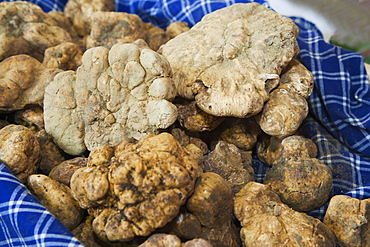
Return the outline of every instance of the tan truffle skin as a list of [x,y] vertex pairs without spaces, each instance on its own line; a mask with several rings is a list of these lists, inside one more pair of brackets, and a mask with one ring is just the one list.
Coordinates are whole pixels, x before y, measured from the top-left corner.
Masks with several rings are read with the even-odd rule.
[[202,226],[199,221],[197,217],[193,214],[187,211],[186,207],[183,206],[180,210],[179,214],[168,224],[164,227],[165,231],[173,233],[177,236],[184,240],[187,240],[195,238],[201,235],[202,231]]
[[86,43],[86,48],[88,49],[94,47],[103,46],[109,49],[116,43],[130,43],[140,39],[146,40],[147,36],[146,27],[144,23],[138,15],[121,12],[116,12],[96,11],[91,16],[91,30],[90,34],[87,38]]
[[187,202],[186,205],[187,210],[196,216],[202,226],[202,232],[197,237],[203,238],[210,242],[215,247],[221,247],[223,246],[238,247],[237,240],[232,224],[232,211],[233,207],[232,198],[233,197],[231,188],[227,182],[218,174],[211,172],[202,173],[195,186],[194,192]]
[[62,162],[53,168],[50,172],[48,176],[53,179],[68,186],[70,186],[70,181],[73,174],[76,170],[87,165],[87,158],[83,157],[74,157],[76,158],[66,160]]
[[370,230],[370,199],[359,200],[359,199],[344,195],[337,195],[332,197],[330,201],[323,221],[325,225],[332,229],[336,236],[341,247],[364,247],[370,245],[369,228]]
[[56,21],[45,13],[39,6],[33,3],[25,1],[17,1],[11,2],[5,1],[0,3],[0,20],[2,20],[0,24],[0,61],[13,55],[22,54],[28,54],[41,62],[43,59],[45,49],[59,44],[63,42],[71,42],[72,40],[70,35],[67,31],[60,27]]
[[297,61],[298,60],[293,59],[283,71],[279,83],[279,87],[298,94],[307,99],[312,93],[314,86],[314,79],[312,73],[304,65]]
[[73,42],[77,44],[81,42],[82,42],[83,37],[78,36],[78,35],[72,24],[72,20],[68,17],[67,16],[64,11],[50,10],[52,11],[47,12],[47,15],[54,20],[57,24],[57,25],[65,30],[71,35]]
[[21,110],[16,111],[14,115],[14,122],[25,126],[35,126],[40,129],[44,129],[43,112],[43,108],[40,106],[36,105],[32,105],[25,108]]
[[166,28],[166,33],[169,37],[171,39],[182,33],[187,31],[190,30],[190,29],[187,22],[171,22]]
[[46,174],[49,174],[52,169],[60,163],[65,160],[64,154],[61,150],[53,141],[51,136],[47,134],[45,130],[41,128],[41,130],[35,133],[35,135],[40,145],[41,152],[40,156],[39,169]]
[[332,173],[330,168],[319,160],[315,158],[309,158],[305,157],[297,158],[292,157],[284,159],[273,165],[271,169],[266,173],[264,183],[270,186],[271,190],[278,194],[282,202],[283,202],[291,207],[295,210],[305,212],[310,212],[324,205],[330,198],[332,189]]
[[143,243],[138,246],[139,247],[182,247],[181,240],[176,235],[170,234],[161,233],[157,233],[152,235]]
[[181,128],[172,128],[170,132],[183,146],[188,147],[190,146],[188,145],[194,145],[200,149],[202,158],[204,157],[202,156],[206,154],[210,151],[209,150],[207,143],[206,143],[196,135],[190,134],[185,130]]
[[71,19],[74,27],[77,33],[81,36],[85,36],[89,34],[91,30],[91,18],[94,12],[101,11],[114,11],[115,7],[115,2],[112,0],[69,0],[66,4],[64,10],[65,15]]
[[105,243],[95,236],[92,225],[93,216],[87,216],[78,226],[71,231],[74,236],[85,246],[94,247],[98,247],[109,246],[108,243]]
[[233,144],[242,150],[252,150],[257,142],[257,138],[261,131],[260,127],[256,122],[254,118],[238,119],[228,119],[228,124],[225,130],[220,134],[219,139],[226,142]]
[[182,246],[183,247],[214,247],[210,242],[204,239],[200,238],[196,238],[185,242]]
[[44,65],[49,68],[58,68],[62,70],[76,70],[81,64],[82,52],[78,45],[70,42],[65,42],[53,47],[47,48],[45,51],[43,62]]
[[63,184],[56,181],[45,175],[41,174],[33,174],[28,177],[27,185],[30,190],[35,197],[64,225],[67,229],[72,230],[81,222],[84,215],[84,210],[80,208],[80,207],[77,201],[72,198],[71,192],[69,187]]
[[10,124],[1,129],[0,130],[0,161],[4,163],[17,177],[22,183],[26,182],[28,176],[36,172],[39,166],[40,154],[40,146],[33,132],[29,129],[21,125],[16,125]]
[[265,135],[261,135],[257,144],[256,147],[258,159],[266,164],[271,166],[286,158],[296,157],[296,158],[300,157],[315,158],[317,155],[317,148],[313,141],[309,139],[299,135],[294,135],[286,137],[282,139],[277,137],[272,136],[272,137]]
[[210,152],[209,154],[204,157],[204,160],[201,166],[204,172],[213,172],[218,174],[225,179],[228,183],[232,190],[233,195],[237,193],[241,188],[249,182],[255,180],[254,173],[252,166],[252,161],[251,152],[247,152],[239,150],[234,144],[230,144],[222,141],[219,141],[216,145],[215,149]]
[[0,112],[9,112],[22,109],[27,105],[42,105],[44,97],[44,92],[46,87],[53,79],[56,74],[62,70],[53,68],[53,69],[48,68],[31,56],[22,54],[23,55],[18,55],[12,56],[0,62],[0,88],[2,88],[0,95]]
[[240,233],[243,246],[253,247],[268,246],[277,246],[298,247],[303,246],[307,247],[330,246],[336,246],[335,234],[319,220],[304,213],[297,212],[281,202],[278,196],[268,186],[255,182],[249,182],[243,189],[239,191],[234,198],[234,214],[240,222],[242,227]]
[[155,26],[151,23],[146,23],[138,16],[139,15],[121,12],[117,12],[97,11],[92,14],[91,19],[91,30],[90,35],[87,36],[86,41],[86,49],[99,46],[103,46],[109,49],[115,44],[120,43],[130,43],[140,39],[145,40],[149,47],[155,51],[157,51],[160,46],[169,40],[169,38],[163,29]]
[[151,235],[146,241],[138,246],[139,247],[213,247],[209,242],[203,239],[199,238],[198,238],[184,242],[186,243],[181,243],[181,239],[175,235],[171,234],[160,233],[156,233],[156,234]]
[[197,106],[195,101],[191,101],[181,100],[181,102],[176,102],[176,106],[178,110],[178,115],[177,119],[183,128],[192,132],[198,132],[209,131],[213,130],[219,126],[224,120],[224,118],[214,116],[204,112]]
[[167,133],[162,133],[158,135],[147,135],[136,143],[128,141],[124,141],[114,148],[103,146],[92,151],[88,159],[88,167],[79,169],[73,174],[71,181],[71,187],[73,195],[79,202],[81,207],[88,209],[89,213],[95,217],[93,224],[95,233],[104,240],[129,242],[136,236],[147,236],[157,228],[165,226],[169,222],[178,214],[180,208],[193,191],[195,181],[200,171],[196,157],[185,148],[171,135]]
[[271,93],[269,101],[265,104],[262,112],[258,119],[258,122],[262,130],[267,134],[272,136],[276,136],[282,138],[294,134],[298,129],[301,124],[308,114],[308,104],[305,98],[296,93],[293,93],[283,89],[278,88]]
[[94,217],[89,215],[84,218],[84,220],[81,224],[71,231],[72,233],[84,246],[89,247],[135,247],[142,243],[143,239],[138,238],[126,243],[113,242],[109,241],[103,241],[102,239],[98,238],[94,231],[92,224]]
[[298,52],[298,45],[296,41],[298,29],[291,19],[283,17],[275,12],[257,3],[249,3],[245,4],[239,3],[210,13],[188,31],[178,35],[162,46],[159,50],[169,61],[174,73],[174,78],[179,96],[189,99],[195,99],[199,107],[208,114],[219,116],[230,116],[244,118],[256,114],[261,111],[264,103],[268,98],[269,90],[277,86],[279,75],[284,68]]
[[170,39],[166,32],[162,29],[158,27],[151,23],[143,23],[145,24],[147,36],[145,40],[150,48],[156,51],[158,50],[160,46],[164,44]]

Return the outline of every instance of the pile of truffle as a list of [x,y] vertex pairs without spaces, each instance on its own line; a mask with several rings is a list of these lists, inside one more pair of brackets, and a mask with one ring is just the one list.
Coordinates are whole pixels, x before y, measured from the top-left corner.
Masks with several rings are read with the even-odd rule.
[[[315,83],[311,72],[295,59],[299,51],[297,41],[298,29],[292,20],[256,3],[236,4],[208,14],[192,28],[181,22],[172,23],[164,30],[143,21],[136,15],[114,12],[114,0],[69,0],[63,12],[45,12],[30,2],[0,2],[0,111],[1,115],[0,144],[0,159],[40,201],[52,213],[86,246],[336,246],[366,246],[370,244],[368,237],[369,201],[342,196],[331,197],[332,181],[331,169],[316,158],[317,150],[313,142],[299,134],[299,128],[309,111],[306,99],[312,92]],[[269,167],[263,184],[256,182],[251,157],[256,157]],[[306,214],[330,202],[323,222]]]

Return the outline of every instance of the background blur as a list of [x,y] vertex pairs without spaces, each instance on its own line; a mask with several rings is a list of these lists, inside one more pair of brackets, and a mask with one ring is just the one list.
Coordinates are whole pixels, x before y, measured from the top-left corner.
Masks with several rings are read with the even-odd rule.
[[314,23],[322,32],[326,41],[343,47],[344,48],[361,53],[364,58],[365,62],[370,63],[370,0],[293,0],[269,0],[270,5],[278,12],[284,15],[302,17]]

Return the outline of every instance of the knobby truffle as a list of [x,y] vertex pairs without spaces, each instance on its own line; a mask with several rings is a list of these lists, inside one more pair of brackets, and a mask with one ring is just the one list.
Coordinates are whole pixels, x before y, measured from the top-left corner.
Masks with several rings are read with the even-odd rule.
[[116,44],[110,50],[104,47],[89,48],[82,56],[82,65],[75,71],[65,71],[57,74],[45,90],[44,109],[45,130],[52,136],[57,144],[67,153],[74,155],[80,155],[87,150],[91,150],[101,145],[116,145],[125,138],[132,138],[139,139],[147,134],[155,134],[160,129],[165,129],[175,122],[177,115],[177,107],[171,103],[176,95],[176,90],[172,78],[172,71],[170,65],[164,57],[149,48],[143,40],[139,40],[134,43]]
[[330,201],[323,221],[325,225],[332,229],[338,240],[339,245],[345,247],[356,247],[369,246],[370,242],[369,232],[370,218],[370,199],[365,199],[361,200],[345,195],[337,195],[332,197]]
[[336,238],[332,231],[319,220],[304,213],[298,212],[292,209],[288,206],[280,201],[279,196],[272,191],[268,186],[255,182],[250,182],[238,192],[234,198],[234,212],[241,224],[240,236],[244,246],[250,246],[254,247],[263,246],[305,246],[309,247],[320,246],[336,246]]
[[55,75],[62,70],[55,68],[48,68],[36,59],[28,55],[22,54],[12,56],[0,62],[0,112],[10,112],[23,109],[28,105],[37,105],[42,106],[44,98],[45,87],[53,80]]
[[147,236],[157,228],[165,226],[169,222],[178,214],[180,208],[186,201],[193,191],[195,182],[200,172],[196,157],[185,148],[171,135],[167,133],[162,133],[158,135],[148,135],[144,137],[137,143],[126,141],[121,142],[118,146],[101,146],[93,150],[89,156],[86,168],[81,168],[74,172],[71,179],[71,188],[73,196],[79,203],[82,208],[88,209],[89,213],[95,217],[93,224],[94,231],[100,238],[112,241],[128,241],[137,236]]
[[41,62],[43,60],[44,52],[47,48],[57,45],[64,42],[71,42],[72,40],[71,35],[64,29],[58,26],[58,22],[51,17],[46,13],[37,5],[30,2],[22,1],[17,1],[11,2],[5,1],[0,3],[0,61],[13,55],[22,54],[28,54]]
[[249,4],[234,4],[226,8],[220,9],[208,14],[188,31],[181,33],[162,46],[159,50],[169,61],[174,72],[174,78],[179,96],[189,99],[194,99],[199,107],[207,113],[217,116],[230,116],[244,118],[256,114],[261,111],[264,104],[269,98],[269,91],[277,86],[279,81],[279,76],[282,71],[298,52],[298,45],[296,39],[299,30],[292,20],[281,15],[257,3]]
[[26,182],[29,175],[34,174],[37,170],[39,166],[40,156],[41,151],[39,143],[36,137],[32,131],[28,128],[22,125],[18,125],[10,124],[1,129],[0,130],[0,161],[4,163],[14,174],[22,183]]

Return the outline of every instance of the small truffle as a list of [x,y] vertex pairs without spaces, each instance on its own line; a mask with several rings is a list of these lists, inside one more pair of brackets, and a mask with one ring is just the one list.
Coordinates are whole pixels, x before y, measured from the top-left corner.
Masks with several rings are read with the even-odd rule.
[[62,70],[76,70],[81,64],[82,52],[78,45],[70,42],[65,42],[53,47],[47,48],[45,51],[43,62],[44,65],[49,68],[58,68]]
[[312,93],[314,86],[314,78],[311,71],[308,70],[304,65],[297,61],[298,60],[293,59],[283,71],[280,77],[279,87],[298,94],[307,99]]
[[251,152],[247,152],[239,150],[235,145],[221,141],[217,143],[217,144],[214,150],[209,153],[205,158],[203,163],[201,166],[204,172],[213,172],[218,174],[226,180],[232,189],[233,194],[235,194],[250,181],[254,181],[254,171],[252,167],[252,161]]
[[182,247],[181,239],[176,236],[177,235],[161,233],[157,233],[152,235],[143,243],[138,246],[139,247]]
[[118,12],[96,11],[91,16],[91,31],[87,39],[86,49],[94,47],[103,46],[109,49],[115,44],[120,43],[131,43],[139,39],[146,40],[147,34],[145,25],[138,15],[122,12]]
[[48,68],[31,56],[23,54],[24,55],[18,55],[12,56],[0,62],[0,112],[10,112],[23,109],[28,105],[37,105],[42,106],[44,98],[44,92],[47,85],[53,80],[55,75],[62,71],[55,68]]
[[181,22],[177,21],[179,22],[173,22],[168,25],[166,29],[166,33],[169,37],[171,39],[177,36],[182,33],[187,31],[190,30],[190,29],[187,22]]
[[304,213],[298,212],[292,209],[288,206],[280,201],[279,196],[272,191],[268,186],[255,182],[250,182],[234,196],[234,213],[236,217],[240,222],[241,226],[240,235],[243,246],[289,246],[296,247],[303,246],[307,247],[326,246],[336,247],[336,238],[332,231],[319,220]]
[[72,176],[74,172],[80,168],[88,166],[87,165],[87,158],[83,157],[74,157],[76,158],[66,160],[62,162],[53,168],[48,175],[51,178],[55,180],[68,186],[70,186],[70,181]]
[[304,120],[307,116],[309,111],[308,104],[305,98],[296,93],[293,93],[284,89],[278,88],[271,93],[269,101],[265,104],[261,113],[258,119],[258,122],[262,130],[267,134],[272,136],[276,136],[282,138],[294,134],[298,129]]
[[45,130],[41,129],[35,133],[35,137],[37,138],[38,142],[40,145],[40,151],[41,149],[40,156],[39,169],[46,174],[49,174],[51,170],[65,160],[64,153],[54,142],[51,136],[47,134]]
[[278,194],[282,202],[283,202],[297,211],[308,212],[315,210],[324,205],[330,198],[332,189],[332,173],[330,168],[319,160],[315,158],[300,157],[302,158],[287,158],[276,163],[272,167],[266,174],[264,183],[270,186],[273,191]]
[[203,155],[207,154],[209,151],[208,145],[201,139],[195,134],[187,132],[187,131],[180,128],[172,128],[170,132],[182,145],[186,147],[191,144],[195,145],[196,146],[201,150],[202,154]]
[[16,111],[14,115],[14,122],[28,127],[36,126],[39,130],[40,129],[44,128],[44,124],[43,109],[41,106],[37,105],[33,105],[21,110]]
[[[57,45],[64,42],[71,42],[72,38],[68,32],[62,28],[58,26],[58,23],[46,13],[37,5],[33,3],[25,1],[16,1],[12,2],[4,1],[0,3],[0,61],[14,55],[25,54],[32,56],[40,62],[42,62],[45,50],[50,47]],[[17,67],[22,67],[18,65]]]
[[272,137],[265,135],[260,137],[256,147],[258,159],[266,164],[271,166],[277,163],[281,160],[293,157],[300,158],[298,157],[316,158],[317,154],[317,148],[313,141],[300,135],[295,135],[289,136],[282,139],[277,137],[272,136]]
[[107,12],[115,10],[115,2],[112,0],[70,0],[66,2],[64,9],[65,15],[72,20],[72,24],[78,35],[83,36],[90,34],[91,28],[91,19],[94,12],[101,11],[107,11]]
[[79,225],[82,220],[84,215],[84,210],[80,208],[78,202],[72,197],[71,192],[69,187],[63,184],[56,181],[45,175],[41,174],[33,174],[28,177],[27,184],[28,187],[32,193],[41,203],[45,207],[68,229],[72,230]]
[[339,245],[345,247],[361,247],[370,245],[370,239],[369,235],[370,225],[370,199],[365,199],[361,200],[344,195],[337,195],[332,197],[330,201],[324,217],[324,224],[333,230],[338,240]]
[[218,174],[211,172],[206,172],[201,174],[195,185],[194,192],[188,200],[186,204],[186,207],[189,212],[196,216],[202,226],[202,230],[200,234],[195,237],[206,239],[208,241],[215,247],[229,246],[230,247],[238,247],[237,238],[232,223],[233,199],[231,188],[227,182]]
[[216,128],[223,122],[224,118],[220,117],[213,116],[203,111],[197,106],[195,101],[189,101],[183,100],[180,102],[176,102],[176,106],[178,110],[178,117],[177,119],[181,126],[186,129],[192,132],[196,132],[211,131]]
[[32,131],[28,128],[22,125],[18,125],[10,124],[1,129],[0,130],[0,161],[4,163],[14,174],[23,184],[27,181],[28,176],[36,172],[39,166],[40,156],[41,152],[40,150],[40,146],[36,137]]
[[259,127],[254,118],[238,119],[234,119],[232,118],[227,120],[227,126],[225,130],[221,132],[219,139],[226,142],[233,144],[242,150],[248,151],[254,148],[257,141],[257,138],[261,131],[260,127]]

